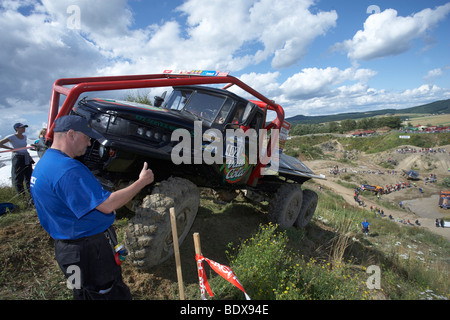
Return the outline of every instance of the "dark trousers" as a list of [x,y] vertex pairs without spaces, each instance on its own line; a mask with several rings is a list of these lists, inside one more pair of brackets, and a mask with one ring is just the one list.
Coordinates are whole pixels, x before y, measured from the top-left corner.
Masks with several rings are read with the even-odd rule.
[[32,164],[25,165],[25,156],[21,155],[14,155],[12,158],[12,167],[11,172],[12,184],[18,194],[22,194],[24,191],[24,181],[28,192],[30,195],[30,183],[32,172]]
[[[74,300],[128,300],[132,298],[129,289],[123,281],[121,273],[121,267],[115,263],[113,248],[110,243],[105,232],[96,235],[75,240],[55,240],[55,253],[58,264],[65,276],[74,287],[73,292]],[[110,226],[110,230],[114,231]]]

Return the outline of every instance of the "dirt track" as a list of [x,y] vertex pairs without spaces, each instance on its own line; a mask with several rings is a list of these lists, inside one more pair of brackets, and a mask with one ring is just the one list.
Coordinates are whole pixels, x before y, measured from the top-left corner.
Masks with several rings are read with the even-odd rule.
[[[411,182],[417,186],[404,189],[381,196],[397,207],[400,200],[408,210],[402,209],[395,210],[383,207],[361,194],[360,198],[365,201],[366,209],[369,210],[370,206],[376,207],[384,210],[385,216],[393,215],[395,223],[399,219],[408,220],[412,223],[419,219],[421,226],[450,240],[450,228],[439,228],[435,226],[435,219],[450,217],[450,211],[438,208],[438,195],[442,187],[439,183],[446,177],[450,177],[450,160],[450,146],[445,146],[447,153],[426,154],[419,152],[398,153],[394,150],[389,152],[367,155],[363,153],[357,153],[350,165],[339,164],[338,162],[326,160],[305,161],[303,162],[317,174],[324,174],[328,180],[317,180],[317,183],[327,187],[343,197],[349,204],[357,205],[354,199],[354,190],[347,188],[336,182],[338,180],[344,181],[343,176],[351,177],[349,182],[355,185],[368,184],[375,184],[383,187],[400,182]],[[385,161],[389,158],[398,162],[395,168],[396,174],[388,174],[388,170],[379,166],[380,161]],[[414,169],[421,173],[420,180],[414,181],[408,180],[402,174],[402,170],[409,170]],[[438,183],[425,183],[425,178],[431,173],[436,174]],[[338,163],[341,170],[346,169],[347,173],[330,174],[330,170]],[[339,146],[332,156],[339,157],[341,153]],[[418,190],[422,188],[423,194]]]

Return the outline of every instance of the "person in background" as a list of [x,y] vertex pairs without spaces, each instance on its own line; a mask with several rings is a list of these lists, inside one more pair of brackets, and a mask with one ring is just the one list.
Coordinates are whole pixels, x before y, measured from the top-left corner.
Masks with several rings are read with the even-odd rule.
[[45,137],[47,129],[46,128],[42,128],[39,134],[39,138],[31,145],[34,147],[38,154],[39,158],[41,158],[45,152],[47,148],[46,144],[45,143]]
[[[21,123],[15,123],[13,127],[16,132],[13,134],[7,136],[0,141],[0,147],[3,148],[13,150],[12,155],[12,165],[11,174],[12,184],[19,195],[25,193],[24,182],[29,195],[30,193],[30,181],[33,169],[32,166],[34,162],[27,150],[27,137],[24,133],[28,126]],[[5,146],[8,142],[11,146]]]
[[75,300],[119,300],[132,299],[128,286],[122,280],[121,268],[115,256],[118,246],[116,234],[112,225],[115,219],[115,210],[126,204],[143,188],[154,181],[154,175],[145,162],[136,182],[124,188],[113,192],[105,190],[89,169],[75,158],[84,155],[91,144],[91,139],[103,139],[101,135],[92,129],[85,118],[75,115],[67,115],[55,120],[53,141],[37,164],[32,176],[31,191],[39,219],[42,226],[54,240],[56,259],[60,268],[68,280],[73,280],[73,296]]
[[369,232],[370,224],[367,220],[366,218],[361,224],[362,228],[362,232],[367,236]]

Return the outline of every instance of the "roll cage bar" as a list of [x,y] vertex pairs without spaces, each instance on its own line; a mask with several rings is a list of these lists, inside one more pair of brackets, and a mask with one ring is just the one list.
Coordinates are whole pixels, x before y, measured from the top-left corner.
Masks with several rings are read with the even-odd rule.
[[[127,89],[136,89],[158,87],[164,87],[188,85],[217,84],[223,83],[227,84],[223,89],[236,85],[261,101],[252,101],[266,112],[266,109],[271,110],[276,112],[277,118],[267,125],[264,129],[281,129],[284,119],[284,111],[282,107],[241,81],[235,77],[229,75],[209,76],[190,74],[180,74],[162,73],[160,74],[90,77],[70,78],[64,78],[56,80],[53,85],[52,93],[48,118],[47,132],[45,137],[47,141],[52,140],[53,136],[54,122],[59,117],[69,114],[81,94],[85,92],[118,90]],[[260,176],[260,171],[265,165],[259,163],[255,169],[250,180],[252,182]],[[59,108],[61,94],[67,97]],[[268,155],[270,157],[270,148],[267,149]]]
[[[260,100],[265,104],[257,103],[258,107],[267,108],[276,112],[277,118],[271,123],[267,129],[276,128],[280,129],[284,119],[284,111],[282,107],[267,98],[238,79],[230,75],[222,76],[209,76],[173,74],[163,74],[134,75],[120,76],[90,77],[74,78],[64,78],[56,80],[53,85],[48,121],[48,128],[46,136],[46,140],[51,140],[53,136],[54,121],[60,117],[69,114],[81,94],[85,92],[148,88],[157,87],[189,85],[214,84],[224,83],[228,84],[224,89],[228,88],[232,85],[236,85]],[[60,109],[59,107],[61,94],[67,96]]]

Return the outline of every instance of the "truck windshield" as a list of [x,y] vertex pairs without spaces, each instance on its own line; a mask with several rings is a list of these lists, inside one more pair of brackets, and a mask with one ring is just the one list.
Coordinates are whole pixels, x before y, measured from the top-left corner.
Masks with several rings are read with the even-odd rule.
[[208,121],[213,122],[220,110],[222,106],[227,98],[222,96],[217,96],[204,93],[200,92],[196,92],[191,98],[188,104],[185,106],[184,110],[197,116]]
[[169,109],[178,110],[182,110],[184,107],[189,98],[192,93],[192,90],[174,90],[168,100],[165,106],[165,108]]
[[195,116],[200,119],[206,120],[210,122],[223,123],[227,117],[233,103],[233,100],[228,97],[190,90],[174,90],[168,100],[164,108],[175,110],[183,111]]

